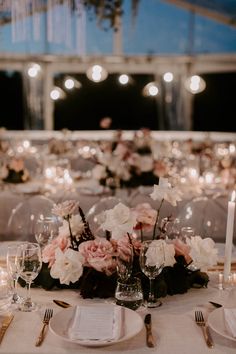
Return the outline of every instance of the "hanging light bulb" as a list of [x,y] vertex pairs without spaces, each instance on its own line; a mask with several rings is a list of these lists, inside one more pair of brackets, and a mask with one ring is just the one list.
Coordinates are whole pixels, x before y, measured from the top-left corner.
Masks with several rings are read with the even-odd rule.
[[123,74],[119,76],[118,80],[120,84],[124,85],[128,84],[130,79],[128,75],[124,74]]
[[172,82],[174,78],[174,76],[172,72],[166,72],[163,76],[163,80],[168,83]]
[[39,74],[41,70],[41,66],[40,65],[36,63],[32,63],[31,65],[30,63],[30,67],[29,65],[27,72],[29,77],[30,76],[32,78],[36,78]]
[[51,90],[50,95],[51,99],[56,101],[56,100],[65,98],[66,96],[64,91],[59,87],[56,86]]
[[206,86],[206,83],[201,77],[197,75],[194,75],[186,79],[185,83],[185,87],[190,93],[195,94],[199,93],[205,90]]
[[80,82],[74,78],[70,76],[67,76],[64,81],[64,85],[66,89],[71,90],[75,88],[80,88],[82,86]]
[[106,70],[100,65],[96,64],[89,68],[86,73],[87,76],[91,81],[98,82],[104,81],[107,77],[108,74]]
[[143,89],[143,95],[147,97],[148,96],[153,96],[153,97],[158,95],[159,91],[157,84],[155,82],[151,82],[147,84]]

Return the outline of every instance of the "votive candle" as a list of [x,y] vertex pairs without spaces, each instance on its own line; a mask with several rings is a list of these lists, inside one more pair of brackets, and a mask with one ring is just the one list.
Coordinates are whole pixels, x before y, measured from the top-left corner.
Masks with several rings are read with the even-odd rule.
[[233,191],[232,194],[231,199],[228,203],[228,209],[227,222],[226,233],[225,250],[224,269],[224,280],[227,281],[231,271],[231,263],[232,251],[233,237],[234,225],[235,205],[235,191]]

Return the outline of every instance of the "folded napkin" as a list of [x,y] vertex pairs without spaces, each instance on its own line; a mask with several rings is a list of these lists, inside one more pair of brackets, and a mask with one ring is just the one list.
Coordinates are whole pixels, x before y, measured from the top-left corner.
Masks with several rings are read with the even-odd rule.
[[225,320],[226,328],[229,334],[235,338],[236,338],[236,308],[224,308],[224,316]]
[[122,327],[123,323],[122,318],[124,309],[120,306],[106,305],[99,305],[94,306],[77,306],[73,317],[68,330],[68,335],[70,339],[75,340],[83,340],[110,341],[119,339],[121,335]]

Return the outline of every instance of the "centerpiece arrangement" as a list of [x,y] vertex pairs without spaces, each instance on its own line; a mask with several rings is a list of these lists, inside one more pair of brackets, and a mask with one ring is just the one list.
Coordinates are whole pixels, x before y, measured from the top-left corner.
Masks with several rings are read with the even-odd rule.
[[4,182],[13,183],[23,183],[29,180],[30,176],[29,172],[25,166],[24,160],[22,158],[12,157],[8,162],[4,162],[0,168],[0,177]]
[[[144,297],[148,295],[149,287],[148,280],[141,271],[139,263],[140,250],[145,237],[146,232],[152,230],[151,241],[161,245],[164,251],[164,267],[162,272],[155,280],[155,292],[157,297],[186,292],[191,287],[196,286],[201,287],[206,286],[209,280],[207,274],[199,270],[217,263],[217,251],[214,246],[213,240],[207,238],[203,239],[199,236],[192,237],[184,242],[179,239],[168,239],[159,223],[160,208],[165,201],[175,205],[181,198],[178,189],[170,185],[167,179],[160,178],[159,185],[155,185],[151,196],[152,200],[161,200],[158,210],[153,209],[148,203],[140,204],[132,209],[122,203],[118,203],[113,209],[106,210],[97,216],[101,227],[105,233],[106,237],[102,238],[93,234],[78,202],[70,200],[54,206],[52,212],[64,221],[59,229],[59,235],[48,244],[42,251],[43,259],[43,266],[41,272],[35,281],[36,285],[40,285],[49,290],[55,287],[60,287],[78,288],[82,297],[87,298],[99,297],[104,298],[114,296],[117,279],[117,257],[127,260],[131,257],[130,246],[132,246],[133,260],[132,275],[140,278],[143,286]],[[187,267],[193,262],[196,270],[191,270]]]

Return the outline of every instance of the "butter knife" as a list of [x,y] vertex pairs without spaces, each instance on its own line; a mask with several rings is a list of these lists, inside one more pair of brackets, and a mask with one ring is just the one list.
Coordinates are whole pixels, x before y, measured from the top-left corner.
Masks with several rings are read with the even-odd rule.
[[65,308],[66,308],[73,306],[68,303],[61,300],[58,300],[54,299],[53,302],[59,306]]
[[146,329],[146,343],[148,347],[154,347],[154,339],[152,333],[152,327],[151,318],[151,314],[147,314],[145,317],[144,321]]
[[4,336],[10,324],[13,319],[14,316],[12,314],[7,316],[3,319],[3,320],[0,330],[0,343],[1,343]]

